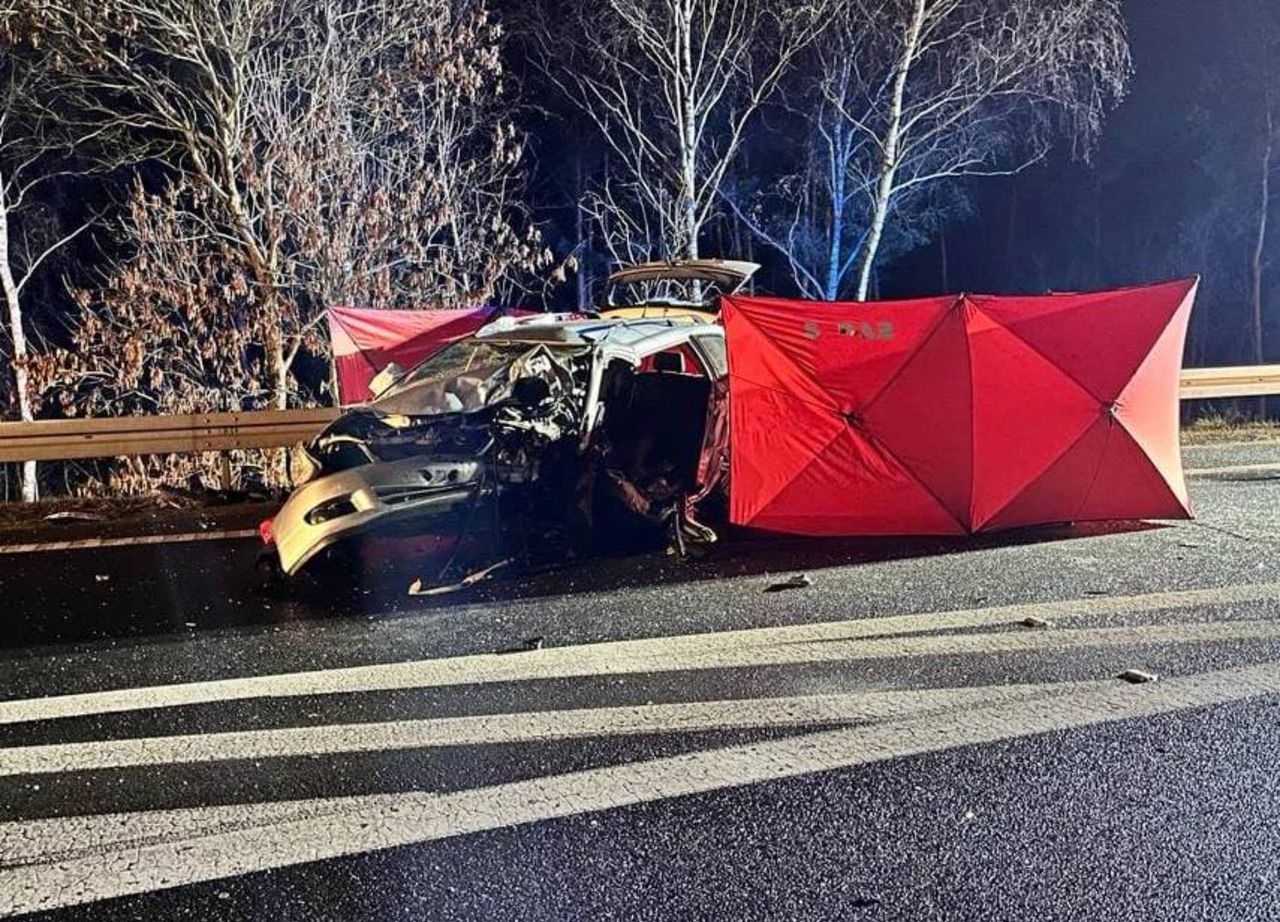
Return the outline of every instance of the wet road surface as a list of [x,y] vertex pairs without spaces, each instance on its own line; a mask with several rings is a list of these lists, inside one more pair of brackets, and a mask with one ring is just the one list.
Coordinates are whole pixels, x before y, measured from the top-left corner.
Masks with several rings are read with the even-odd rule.
[[[406,597],[399,576],[356,574],[343,598],[270,599],[253,592],[254,539],[236,538],[0,555],[7,624],[0,646],[0,915],[44,911],[50,918],[333,919],[1275,919],[1280,913],[1280,444],[1189,450],[1199,522],[1052,529],[972,542],[731,542],[707,560],[686,563],[650,556],[607,560],[491,584],[432,604]],[[799,571],[812,576],[809,587],[768,592]],[[1142,685],[1114,678],[1129,668],[1160,677]]]

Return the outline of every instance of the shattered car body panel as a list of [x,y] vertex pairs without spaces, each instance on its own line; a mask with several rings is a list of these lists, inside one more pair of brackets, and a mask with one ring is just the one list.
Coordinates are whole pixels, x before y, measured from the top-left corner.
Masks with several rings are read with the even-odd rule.
[[744,261],[707,259],[671,262],[648,263],[625,267],[614,272],[607,281],[607,285],[628,284],[640,282],[676,280],[689,280],[715,283],[727,294],[735,294],[742,289],[761,267],[755,263]]
[[620,514],[651,526],[685,513],[712,493],[725,469],[727,425],[723,330],[719,325],[691,322],[689,318],[628,319],[544,315],[496,322],[417,365],[371,402],[349,411],[294,454],[295,490],[273,524],[271,533],[283,572],[292,576],[326,549],[347,538],[385,530],[467,531],[476,508],[491,502],[505,511],[536,508],[538,515],[568,530],[590,530]]

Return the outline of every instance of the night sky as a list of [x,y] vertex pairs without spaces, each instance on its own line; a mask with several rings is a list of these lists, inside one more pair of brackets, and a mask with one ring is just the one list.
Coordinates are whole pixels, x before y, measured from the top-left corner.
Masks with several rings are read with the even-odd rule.
[[[1135,69],[1128,98],[1110,115],[1091,165],[1082,163],[1060,149],[1047,162],[1016,177],[975,181],[978,212],[947,231],[951,288],[994,292],[1122,285],[1153,280],[1151,272],[1166,267],[1115,260],[1111,251],[1120,240],[1139,234],[1153,238],[1154,258],[1164,237],[1172,250],[1181,213],[1195,207],[1196,194],[1208,194],[1188,131],[1201,85],[1212,76],[1212,65],[1229,37],[1228,23],[1204,15],[1218,0],[1129,0],[1126,4]],[[898,266],[887,286],[895,295],[930,292],[941,282],[940,247],[935,246]],[[1181,274],[1208,272],[1212,267],[1187,265]],[[1093,211],[1101,199],[1101,227],[1095,227]]]

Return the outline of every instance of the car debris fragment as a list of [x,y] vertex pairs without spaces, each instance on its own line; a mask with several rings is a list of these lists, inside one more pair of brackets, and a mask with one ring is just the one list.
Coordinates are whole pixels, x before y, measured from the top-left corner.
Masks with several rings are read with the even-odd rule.
[[515,562],[515,558],[506,558],[471,573],[456,582],[445,585],[426,585],[421,578],[415,579],[411,584],[407,593],[411,596],[431,596],[447,594],[460,591],[488,578],[496,572],[509,566]]
[[1127,669],[1116,677],[1131,684],[1143,684],[1158,681],[1159,677],[1158,674],[1148,672],[1136,669]]
[[544,649],[545,643],[543,636],[537,636],[525,639],[515,646],[495,651],[497,655],[511,655],[538,651]]
[[44,516],[44,521],[52,523],[79,522],[88,523],[98,523],[107,520],[104,516],[88,512],[73,510],[51,512]]
[[769,585],[765,591],[772,593],[808,588],[813,585],[813,580],[808,574],[798,574],[787,580]]
[[1035,616],[1028,616],[1019,622],[1021,626],[1033,629],[1047,629],[1053,626],[1051,621]]

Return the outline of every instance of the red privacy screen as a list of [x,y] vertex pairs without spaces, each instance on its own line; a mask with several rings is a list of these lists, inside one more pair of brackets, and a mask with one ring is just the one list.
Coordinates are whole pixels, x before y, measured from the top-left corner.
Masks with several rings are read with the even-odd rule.
[[371,400],[369,384],[380,371],[393,361],[408,370],[452,342],[472,334],[495,318],[500,313],[491,307],[470,310],[389,310],[332,308],[328,315],[340,404],[344,406]]
[[1179,378],[1188,323],[1198,284],[1195,279],[1101,293],[1016,297],[963,296],[880,303],[829,303],[738,297],[723,300],[730,366],[732,447],[731,512],[734,523],[779,532],[821,536],[966,534],[1058,522],[1190,517],[1179,444]]

